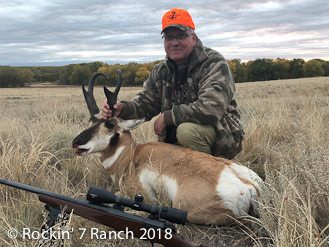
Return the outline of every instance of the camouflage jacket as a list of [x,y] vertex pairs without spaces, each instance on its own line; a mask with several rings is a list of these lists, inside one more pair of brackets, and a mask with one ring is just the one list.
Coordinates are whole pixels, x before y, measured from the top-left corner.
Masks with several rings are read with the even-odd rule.
[[[219,53],[209,48],[204,47],[198,38],[190,58],[190,62],[187,74],[187,78],[189,99],[189,104],[173,105],[173,86],[175,82],[175,71],[172,60],[168,57],[162,62],[154,67],[149,77],[144,83],[143,90],[136,95],[131,101],[121,101],[124,106],[122,111],[119,117],[126,119],[134,119],[146,117],[147,122],[160,113],[165,112],[166,124],[171,123],[176,126],[184,122],[191,122],[203,125],[210,124],[214,125],[217,132],[217,138],[214,149],[213,156],[222,156],[231,151],[237,148],[240,143],[244,138],[244,134],[238,111],[236,102],[233,98],[235,91],[235,86],[234,79],[229,66],[224,57]],[[165,141],[160,136],[159,141]],[[168,111],[170,112],[168,120]]]

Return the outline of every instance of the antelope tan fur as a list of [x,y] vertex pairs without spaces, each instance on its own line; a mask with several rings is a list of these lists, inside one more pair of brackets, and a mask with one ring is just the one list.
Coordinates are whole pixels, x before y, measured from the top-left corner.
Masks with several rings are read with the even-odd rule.
[[[138,192],[147,196],[151,199],[157,199],[156,191],[164,190],[172,202],[172,206],[188,212],[188,220],[193,223],[202,224],[208,224],[225,225],[233,223],[239,217],[249,215],[258,216],[258,200],[260,196],[260,186],[261,178],[250,169],[234,161],[220,158],[175,145],[157,142],[142,144],[136,144],[131,135],[130,130],[134,129],[142,124],[145,120],[123,120],[115,117],[105,120],[101,119],[99,110],[95,104],[87,107],[91,110],[90,126],[76,137],[73,141],[73,147],[78,155],[86,155],[92,153],[99,153],[101,162],[109,175],[122,186],[127,186],[129,181],[129,185],[139,188]],[[132,173],[134,178],[132,183],[128,178]],[[95,102],[92,95],[92,100],[86,98],[86,102]],[[93,78],[89,85],[93,84]],[[117,95],[120,86],[116,90]]]

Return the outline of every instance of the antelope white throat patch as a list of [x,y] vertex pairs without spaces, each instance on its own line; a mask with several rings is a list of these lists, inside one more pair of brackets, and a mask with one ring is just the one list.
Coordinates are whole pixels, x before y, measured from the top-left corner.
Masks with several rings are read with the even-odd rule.
[[104,168],[106,169],[112,166],[116,161],[124,149],[125,147],[123,146],[119,148],[118,148],[114,154],[114,155],[105,160],[103,163]]

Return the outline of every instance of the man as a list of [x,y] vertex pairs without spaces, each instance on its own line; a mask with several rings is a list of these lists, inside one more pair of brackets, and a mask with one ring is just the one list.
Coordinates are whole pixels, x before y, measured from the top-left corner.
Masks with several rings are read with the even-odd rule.
[[[161,113],[154,125],[154,130],[160,141],[176,144],[202,152],[208,153],[217,156],[232,159],[241,149],[241,141],[245,138],[237,107],[236,101],[232,98],[235,92],[235,83],[228,63],[221,54],[211,49],[204,47],[194,32],[195,26],[189,13],[182,9],[175,8],[167,12],[162,18],[162,31],[166,55],[166,60],[155,66],[143,86],[143,90],[136,95],[131,101],[125,101],[117,102],[114,106],[114,115],[124,119],[135,119],[144,117],[149,120]],[[112,112],[104,100],[102,111],[103,118],[112,117]]]

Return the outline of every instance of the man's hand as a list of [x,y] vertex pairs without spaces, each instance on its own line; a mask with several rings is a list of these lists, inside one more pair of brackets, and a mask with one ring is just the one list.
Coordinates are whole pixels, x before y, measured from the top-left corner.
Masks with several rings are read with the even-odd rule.
[[[107,101],[106,99],[103,103],[103,105],[101,111],[102,115],[102,119],[106,120],[108,118],[113,116],[113,114],[111,110],[110,109],[109,104],[108,106]],[[120,114],[123,107],[122,102],[121,104],[118,100],[113,106],[114,110],[115,108],[114,115],[114,116],[118,116]]]
[[161,114],[159,118],[155,121],[154,126],[154,130],[156,135],[161,136],[165,136],[166,134],[166,127],[164,119],[164,114]]

